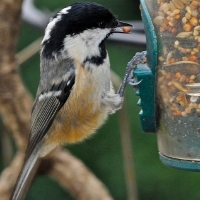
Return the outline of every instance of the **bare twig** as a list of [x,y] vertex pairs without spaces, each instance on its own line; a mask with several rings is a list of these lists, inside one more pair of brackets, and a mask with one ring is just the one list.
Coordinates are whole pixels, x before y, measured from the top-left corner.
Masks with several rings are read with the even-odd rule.
[[111,200],[113,199],[110,195],[108,191],[105,187],[102,182],[100,182],[94,174],[86,168],[84,164],[79,160],[73,156],[68,152],[61,151],[59,148],[51,154],[48,158],[48,163],[52,161],[53,165],[52,163],[50,170],[49,169],[48,174],[58,181],[58,183],[66,189],[71,192],[71,194],[76,198],[74,199],[85,200]]
[[25,48],[18,53],[16,55],[17,60],[19,65],[20,65],[26,61],[30,58],[35,54],[39,52],[40,46],[42,39],[42,37],[40,37]]
[[23,162],[24,156],[24,154],[20,152],[19,152],[15,157],[9,167],[5,168],[0,177],[0,199],[3,200],[7,200],[11,197],[10,196],[18,175],[20,171]]
[[[128,119],[128,116],[126,107],[126,103],[124,100],[123,108],[117,113],[119,113],[120,129],[121,138],[123,155],[124,163],[125,179],[126,177],[127,192],[128,200],[136,200],[138,199],[137,190],[136,179],[134,167],[134,163],[132,149],[131,137]],[[112,71],[111,75],[112,81],[115,87],[118,89],[121,83],[120,77],[115,73]]]
[[[81,200],[113,200],[109,193],[105,187],[102,182],[99,181],[93,173],[89,171],[85,165],[78,159],[73,156],[67,151],[62,150],[61,148],[57,148],[57,149],[45,158],[40,169],[42,168],[43,173],[47,173],[58,182],[61,186],[69,191],[76,199]],[[10,166],[5,169],[2,174],[0,178],[0,196],[1,200],[8,200],[10,196],[19,172],[23,163],[24,153],[18,151],[18,153],[13,160]]]

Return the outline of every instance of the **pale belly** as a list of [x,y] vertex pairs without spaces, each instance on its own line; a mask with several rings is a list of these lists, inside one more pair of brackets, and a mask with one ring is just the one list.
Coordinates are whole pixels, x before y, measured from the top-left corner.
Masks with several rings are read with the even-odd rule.
[[[81,66],[78,74],[76,74],[76,80],[79,80],[75,85],[68,99],[63,107],[58,113],[51,127],[48,132],[47,140],[45,141],[46,145],[50,145],[54,143],[60,143],[58,144],[69,143],[73,143],[81,141],[86,138],[90,136],[98,128],[102,125],[108,116],[108,112],[105,106],[101,104],[102,91],[99,90],[99,88],[107,88],[105,81],[100,85],[105,84],[105,86],[101,87],[98,86],[99,82],[98,80],[92,79],[88,71],[87,71]],[[106,76],[105,74],[101,76]]]

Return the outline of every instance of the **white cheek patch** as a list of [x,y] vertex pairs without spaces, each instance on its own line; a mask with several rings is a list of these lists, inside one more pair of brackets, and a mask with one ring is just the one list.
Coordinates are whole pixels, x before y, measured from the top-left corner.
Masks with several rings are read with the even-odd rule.
[[83,32],[77,35],[73,36],[67,36],[64,40],[64,52],[67,52],[69,57],[73,58],[73,59],[78,57],[81,62],[83,62],[87,57],[98,56],[100,55],[99,46],[99,45],[106,37],[110,32],[110,29],[105,29],[95,28],[97,29],[92,29],[86,30]]
[[46,98],[49,98],[53,96],[56,97],[60,95],[61,95],[61,91],[49,91],[51,92],[44,93],[39,96],[38,100],[40,101]]
[[83,31],[85,32],[80,33],[80,36],[83,41],[87,43],[90,47],[94,46],[99,45],[106,36],[108,33],[109,35],[110,29],[107,28],[103,29],[97,28],[95,29],[90,29]]
[[46,41],[50,38],[50,34],[56,23],[61,20],[62,13],[63,14],[68,14],[68,12],[71,8],[71,6],[69,6],[67,7],[62,9],[62,10],[58,12],[56,17],[51,19],[49,23],[46,28],[44,37],[42,41],[42,43]]

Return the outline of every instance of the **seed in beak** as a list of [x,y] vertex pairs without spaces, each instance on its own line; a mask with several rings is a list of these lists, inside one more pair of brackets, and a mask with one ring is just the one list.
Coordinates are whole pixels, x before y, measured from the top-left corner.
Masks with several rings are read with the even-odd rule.
[[130,33],[131,32],[131,28],[127,26],[124,26],[122,29],[124,33]]

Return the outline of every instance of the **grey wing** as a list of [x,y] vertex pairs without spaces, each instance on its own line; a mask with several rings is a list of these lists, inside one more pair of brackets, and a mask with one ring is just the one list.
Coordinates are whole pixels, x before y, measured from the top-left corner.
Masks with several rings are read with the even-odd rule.
[[73,87],[75,80],[75,70],[70,70],[69,74],[64,76],[66,78],[60,79],[59,83],[54,84],[49,88],[37,95],[36,101],[35,101],[32,113],[31,127],[30,132],[30,137],[28,147],[27,146],[26,158],[28,158],[33,151],[37,144],[42,140],[46,133],[49,129],[57,113],[61,108],[67,100]]

